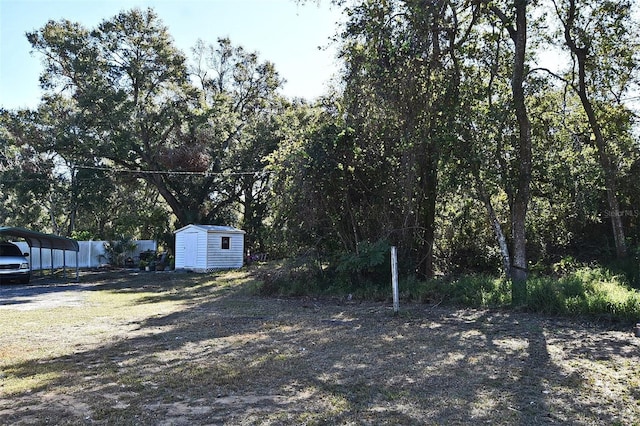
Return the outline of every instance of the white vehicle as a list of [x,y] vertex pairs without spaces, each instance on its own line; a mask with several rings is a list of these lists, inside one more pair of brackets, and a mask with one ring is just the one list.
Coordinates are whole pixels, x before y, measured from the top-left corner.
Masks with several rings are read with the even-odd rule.
[[17,280],[23,284],[29,284],[31,272],[28,258],[28,253],[22,253],[20,249],[14,244],[7,242],[0,242],[0,283],[5,283],[12,280]]

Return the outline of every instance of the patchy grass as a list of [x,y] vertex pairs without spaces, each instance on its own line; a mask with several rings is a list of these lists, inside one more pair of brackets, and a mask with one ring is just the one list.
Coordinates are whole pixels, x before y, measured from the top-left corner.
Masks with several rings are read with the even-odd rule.
[[612,329],[603,325],[497,310],[458,309],[426,304],[403,304],[401,315],[393,316],[388,304],[312,298],[268,298],[257,296],[258,284],[247,270],[209,275],[166,273],[116,273],[83,275],[79,284],[54,286],[34,285],[32,296],[12,296],[13,286],[0,287],[0,424],[332,424],[447,424],[454,423],[525,424],[554,423],[590,424],[637,424],[640,420],[640,340],[628,329]]

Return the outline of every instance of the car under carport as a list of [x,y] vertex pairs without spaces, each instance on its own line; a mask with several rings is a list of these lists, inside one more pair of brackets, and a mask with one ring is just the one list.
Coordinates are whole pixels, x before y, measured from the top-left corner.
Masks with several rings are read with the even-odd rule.
[[[55,235],[38,232],[19,227],[0,227],[0,236],[3,235],[24,239],[28,244],[31,256],[34,248],[38,249],[42,252],[43,249],[53,250],[60,250],[64,252],[69,251],[73,251],[76,253],[75,272],[76,281],[79,277],[78,262],[79,245],[75,240],[68,238]],[[43,266],[41,263],[39,266],[40,271],[43,271]],[[50,266],[53,273],[53,261]],[[66,275],[66,264],[63,267]],[[33,264],[31,268],[33,271]]]

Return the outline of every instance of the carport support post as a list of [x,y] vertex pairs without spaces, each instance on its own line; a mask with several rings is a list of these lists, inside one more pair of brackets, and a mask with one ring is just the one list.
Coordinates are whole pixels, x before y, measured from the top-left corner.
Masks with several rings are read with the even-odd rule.
[[397,249],[394,245],[391,248],[391,261],[392,281],[393,301],[393,305],[394,315],[397,315],[399,311],[399,296],[398,279],[397,256]]

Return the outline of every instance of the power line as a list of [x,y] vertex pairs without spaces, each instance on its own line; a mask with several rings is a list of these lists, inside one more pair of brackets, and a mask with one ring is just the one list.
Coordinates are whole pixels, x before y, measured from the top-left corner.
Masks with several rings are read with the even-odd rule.
[[[116,168],[93,166],[74,166],[73,168],[78,169],[104,171],[115,173],[142,174],[158,174],[178,176],[201,176],[205,177],[210,176],[256,176],[276,173],[270,170],[256,171],[247,171],[235,172],[231,171],[223,172],[206,172],[167,170],[143,170]],[[30,178],[8,179],[3,179],[1,183],[47,182],[60,182],[60,179],[53,177],[47,178]],[[100,177],[95,177],[91,178],[86,177],[82,178],[75,178],[76,181],[87,181],[101,179]]]
[[221,176],[231,176],[252,175],[271,174],[275,172],[266,170],[260,171],[242,171],[238,172],[228,171],[223,172],[195,171],[164,170],[147,170],[131,169],[117,168],[93,166],[74,166],[78,169],[82,169],[104,171],[119,173],[144,174],[153,174],[176,175],[187,175],[208,176],[212,176],[216,175]]

